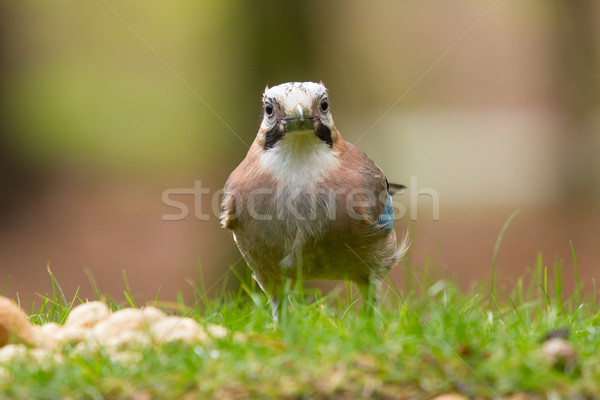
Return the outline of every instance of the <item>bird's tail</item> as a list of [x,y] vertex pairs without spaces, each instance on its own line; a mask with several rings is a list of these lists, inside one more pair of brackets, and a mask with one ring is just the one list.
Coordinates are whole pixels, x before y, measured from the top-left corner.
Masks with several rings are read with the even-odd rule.
[[390,195],[395,195],[395,194],[403,192],[406,188],[406,186],[401,184],[391,183],[388,182],[387,187],[388,185],[388,191]]

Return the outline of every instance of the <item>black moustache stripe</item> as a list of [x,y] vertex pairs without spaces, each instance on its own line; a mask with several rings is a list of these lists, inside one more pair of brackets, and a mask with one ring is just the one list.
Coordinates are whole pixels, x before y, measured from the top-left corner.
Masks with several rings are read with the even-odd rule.
[[316,135],[331,148],[332,146],[332,139],[331,130],[325,125],[320,121],[319,121],[315,130]]
[[[265,133],[265,140],[264,149],[267,150],[273,148],[277,142],[283,138],[284,134],[280,128],[278,123]],[[325,125],[320,121],[316,125],[315,132],[316,136],[321,140],[327,144],[331,148],[332,146],[332,139],[331,130]]]
[[271,148],[282,138],[284,134],[283,133],[279,128],[279,124],[275,124],[270,130],[266,132],[265,139],[264,149],[267,150]]

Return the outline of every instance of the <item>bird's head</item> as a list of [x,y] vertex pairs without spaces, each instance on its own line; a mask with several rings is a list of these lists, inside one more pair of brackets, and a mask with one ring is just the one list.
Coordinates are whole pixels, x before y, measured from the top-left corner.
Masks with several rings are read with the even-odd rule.
[[290,82],[278,85],[271,88],[267,87],[263,95],[263,105],[264,115],[259,134],[261,141],[265,150],[272,148],[278,144],[284,137],[297,134],[302,135],[313,135],[331,147],[339,134],[336,129],[331,114],[329,101],[326,88],[322,83],[306,82]]

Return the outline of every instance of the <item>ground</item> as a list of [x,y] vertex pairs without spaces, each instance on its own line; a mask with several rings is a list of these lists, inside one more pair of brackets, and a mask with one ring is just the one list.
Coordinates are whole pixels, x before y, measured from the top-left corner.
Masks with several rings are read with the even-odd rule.
[[[492,290],[490,282],[482,283],[466,293],[452,283],[408,264],[404,265],[412,279],[401,292],[389,281],[383,304],[363,307],[349,285],[346,295],[335,291],[325,296],[299,287],[290,289],[278,324],[272,320],[266,299],[248,277],[240,276],[240,289],[209,300],[198,290],[196,304],[149,302],[168,312],[193,318],[201,325],[218,324],[228,329],[228,335],[196,343],[173,342],[130,349],[127,357],[115,357],[101,348],[85,353],[66,346],[61,350],[61,360],[37,360],[28,355],[3,364],[0,379],[1,398],[108,398],[112,399],[183,398],[336,398],[428,399],[448,392],[474,398],[594,398],[600,391],[600,316],[595,295],[583,299],[580,282],[569,298],[564,298],[558,263],[552,278],[548,277],[548,268],[541,259],[536,268],[517,282],[514,288]],[[31,320],[38,325],[52,321],[64,323],[70,309],[82,301],[76,297],[66,298],[54,280],[55,292],[44,299],[44,305],[30,311]],[[548,350],[547,339],[555,336],[567,348],[566,352]],[[122,306],[99,294],[114,310]],[[130,293],[131,306],[138,307]]]

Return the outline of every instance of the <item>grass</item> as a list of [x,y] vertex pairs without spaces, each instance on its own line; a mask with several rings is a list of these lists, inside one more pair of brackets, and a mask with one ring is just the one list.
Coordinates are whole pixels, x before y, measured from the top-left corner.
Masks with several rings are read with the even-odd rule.
[[[265,297],[247,275],[239,276],[239,289],[208,300],[203,290],[197,289],[195,305],[185,305],[182,300],[168,306],[171,312],[192,317],[202,323],[216,323],[247,336],[245,341],[235,340],[232,335],[204,345],[167,344],[145,351],[139,364],[118,362],[102,351],[84,355],[65,350],[63,363],[16,360],[7,365],[16,378],[0,384],[1,398],[87,398],[91,399],[202,398],[404,398],[427,399],[442,393],[455,392],[474,398],[505,398],[516,393],[526,393],[528,397],[571,398],[595,397],[600,391],[600,315],[594,294],[584,299],[579,279],[570,297],[564,298],[561,260],[554,261],[552,271],[539,256],[533,269],[509,290],[481,285],[465,293],[451,282],[410,264],[403,265],[410,277],[401,291],[390,281],[383,305],[368,310],[336,293],[323,296],[319,292],[298,288],[288,293],[279,325],[273,322]],[[71,308],[82,301],[77,294],[67,297],[50,271],[53,291],[30,314],[32,321],[39,324],[51,321],[62,323]],[[569,328],[569,340],[579,355],[576,364],[551,365],[541,354],[541,343],[546,334],[560,328]],[[96,290],[97,295],[115,309],[125,306],[140,307],[126,283],[125,303],[119,305]],[[348,286],[348,298],[356,299]],[[149,304],[162,304],[154,298]]]

